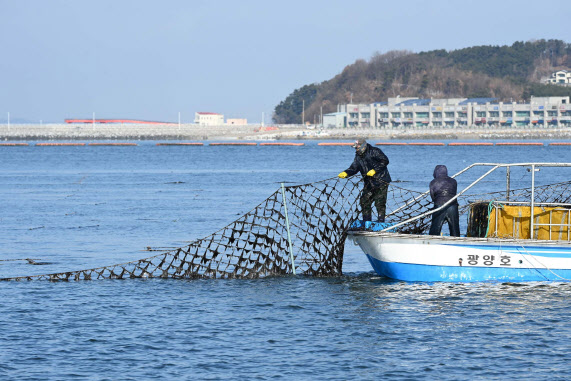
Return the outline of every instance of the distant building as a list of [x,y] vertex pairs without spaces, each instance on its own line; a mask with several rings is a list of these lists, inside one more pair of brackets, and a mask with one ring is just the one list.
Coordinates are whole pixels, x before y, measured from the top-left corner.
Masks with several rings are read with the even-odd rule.
[[347,113],[343,112],[337,112],[333,113],[323,114],[323,126],[329,128],[334,128],[343,127],[346,125]]
[[227,125],[247,125],[247,119],[242,119],[232,118],[228,118],[226,122]]
[[195,115],[195,120],[194,122],[199,125],[204,125],[208,126],[208,125],[212,126],[217,125],[223,125],[224,123],[224,116],[221,114],[209,112],[196,112]]
[[560,85],[567,85],[571,84],[571,72],[570,72],[566,70],[560,70],[551,74],[551,77],[548,78],[546,82],[548,83]]
[[570,97],[532,97],[530,103],[498,102],[496,98],[461,98],[439,99],[391,98],[386,102],[381,102],[369,104],[347,104],[338,106],[338,112],[324,115],[324,126],[338,126],[343,119],[343,127],[387,128],[397,128],[402,127],[418,129],[436,127],[436,128],[477,126],[482,127],[540,126],[547,127],[571,127],[571,110]]

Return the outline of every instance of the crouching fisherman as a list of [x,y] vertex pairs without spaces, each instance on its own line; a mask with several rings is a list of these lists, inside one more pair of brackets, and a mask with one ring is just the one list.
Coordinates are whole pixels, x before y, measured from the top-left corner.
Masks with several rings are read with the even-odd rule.
[[360,172],[364,179],[364,187],[360,201],[364,221],[371,221],[372,215],[372,205],[374,202],[378,215],[378,222],[385,222],[387,194],[388,187],[391,179],[387,166],[390,163],[388,157],[379,149],[368,144],[365,139],[359,138],[353,146],[356,151],[355,157],[353,162],[349,168],[339,174],[338,177],[345,178],[352,176]]
[[[455,196],[457,192],[457,184],[456,180],[448,176],[447,166],[443,165],[437,165],[434,170],[433,174],[434,178],[430,183],[430,193],[434,206],[434,210],[445,204]],[[429,233],[431,235],[439,235],[445,221],[447,220],[451,236],[460,237],[458,202],[455,200],[443,209],[432,214],[432,222]]]

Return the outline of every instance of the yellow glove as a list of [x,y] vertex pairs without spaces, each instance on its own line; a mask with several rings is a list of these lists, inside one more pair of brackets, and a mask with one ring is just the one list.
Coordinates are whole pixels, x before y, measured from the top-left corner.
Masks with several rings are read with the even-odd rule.
[[371,177],[375,175],[376,173],[377,172],[373,169],[369,170],[371,171],[368,171],[366,175]]
[[338,175],[339,178],[343,178],[343,179],[347,177],[349,175],[344,171],[342,172]]

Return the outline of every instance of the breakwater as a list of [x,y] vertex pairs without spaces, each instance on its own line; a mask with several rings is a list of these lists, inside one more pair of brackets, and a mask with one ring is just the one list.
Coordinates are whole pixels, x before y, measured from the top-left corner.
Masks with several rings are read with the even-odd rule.
[[166,124],[162,125],[118,124],[60,124],[22,124],[0,125],[0,141],[61,140],[194,140],[198,141],[213,140],[239,140],[338,139],[352,139],[358,137],[366,137],[381,140],[415,140],[420,139],[439,140],[483,140],[516,139],[520,140],[539,139],[571,139],[571,128],[530,128],[526,127],[492,128],[469,127],[459,128],[397,128],[391,129],[369,128],[316,128],[310,129],[301,125],[281,125],[274,129],[267,129],[257,125],[237,126],[233,125],[213,126],[201,126],[194,124]]
[[[571,146],[571,142],[548,142],[548,143],[528,141],[523,142],[519,141],[505,142],[487,142],[483,143],[467,142],[451,142],[447,143],[443,142],[375,142],[371,140],[371,144],[379,146],[438,146],[442,147],[447,146],[453,147],[458,146],[539,146]],[[203,146],[281,146],[294,147],[305,146],[304,142],[262,142],[258,143],[254,142],[216,142],[204,143],[200,142],[186,143],[172,143],[158,142],[156,146],[188,146],[192,147]],[[0,147],[22,147],[26,146],[49,147],[90,146],[111,146],[115,147],[138,146],[138,144],[131,142],[113,143],[57,142],[22,143],[0,142]],[[328,147],[333,146],[352,146],[354,143],[346,142],[321,142],[316,145]]]

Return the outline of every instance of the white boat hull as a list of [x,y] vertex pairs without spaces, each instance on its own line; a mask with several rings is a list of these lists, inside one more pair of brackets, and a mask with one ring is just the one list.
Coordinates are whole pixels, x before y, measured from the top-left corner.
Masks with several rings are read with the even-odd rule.
[[349,235],[361,248],[367,256],[375,271],[382,276],[405,281],[439,281],[462,282],[485,281],[564,281],[571,280],[571,242],[563,241],[514,240],[487,238],[471,238],[421,235],[409,235],[393,233],[350,231]]

